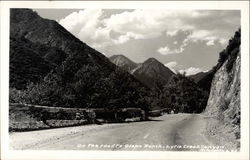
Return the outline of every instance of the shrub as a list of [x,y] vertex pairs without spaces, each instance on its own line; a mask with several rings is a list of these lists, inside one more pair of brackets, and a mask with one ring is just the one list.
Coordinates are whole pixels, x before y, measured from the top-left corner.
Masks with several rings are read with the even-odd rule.
[[239,52],[239,48],[235,48],[231,53],[228,59],[228,61],[226,65],[226,68],[228,73],[232,70],[233,66],[234,65],[237,58],[237,56]]

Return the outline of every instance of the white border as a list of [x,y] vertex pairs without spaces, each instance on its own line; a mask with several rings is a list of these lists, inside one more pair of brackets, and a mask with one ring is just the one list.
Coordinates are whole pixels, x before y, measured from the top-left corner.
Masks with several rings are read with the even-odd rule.
[[[194,159],[230,159],[235,160],[241,159],[247,160],[249,155],[249,2],[247,1],[167,1],[100,1],[87,1],[83,2],[79,1],[39,1],[9,1],[11,2],[4,1],[0,1],[1,21],[1,90],[1,159],[22,159],[26,160],[31,159],[61,159],[59,160],[70,159]],[[241,152],[179,152],[141,151],[138,152],[134,151],[117,151],[113,152],[107,151],[12,151],[8,149],[8,93],[9,57],[9,8],[83,8],[122,9],[132,9],[136,8],[147,9],[198,9],[233,10],[241,10],[241,30],[242,34],[241,57],[241,103],[241,148]]]

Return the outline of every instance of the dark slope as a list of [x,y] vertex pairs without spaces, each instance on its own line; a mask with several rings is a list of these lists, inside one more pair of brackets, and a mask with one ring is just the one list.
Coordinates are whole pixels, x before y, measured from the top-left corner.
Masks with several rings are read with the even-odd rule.
[[199,87],[209,92],[211,85],[213,77],[215,73],[215,68],[211,69],[210,71],[206,72],[200,72],[194,75],[188,76],[190,78],[197,84],[198,84]]
[[66,53],[61,50],[54,47],[47,47],[43,45],[37,45],[35,44],[23,37],[17,37],[11,36],[10,39],[10,87],[13,87],[19,89],[25,89],[28,83],[30,82],[34,82],[34,83],[40,80],[45,76],[53,69],[59,65],[60,65],[62,61],[66,58]]
[[[23,69],[28,68],[31,70],[37,70],[37,77],[40,77],[41,81],[35,80],[27,80],[27,82],[31,81],[38,82],[35,84],[29,84],[27,88],[24,92],[24,96],[23,100],[27,103],[54,106],[81,107],[117,108],[122,107],[137,107],[144,108],[148,107],[145,97],[147,88],[132,76],[114,65],[103,55],[85,44],[76,38],[56,22],[39,17],[36,13],[29,9],[11,9],[10,15],[11,21],[10,20],[11,39],[16,39],[17,44],[11,43],[10,47],[11,55],[15,55],[16,51],[14,47],[19,45],[24,46],[30,42],[31,50],[21,49],[21,53],[27,59],[10,58],[10,66],[14,66],[18,63],[27,63]],[[10,74],[14,77],[17,75],[23,77],[29,78],[29,74],[25,75],[27,73],[15,74],[12,69]],[[36,57],[37,66],[27,62],[32,56]],[[11,87],[19,86],[14,81]],[[56,49],[56,53],[51,51]],[[45,47],[46,52],[42,51]],[[20,70],[16,67],[15,70]],[[15,100],[9,99],[13,102]]]
[[204,77],[206,76],[208,72],[200,72],[198,73],[193,75],[187,76],[192,79],[197,83]]
[[197,82],[198,86],[202,88],[207,91],[210,91],[212,80],[214,76],[215,72],[215,70],[214,69],[210,70],[208,73],[207,71],[205,76],[204,76]]
[[138,67],[134,69],[131,73],[139,80],[149,87],[152,88],[154,88],[157,84],[158,83],[162,85],[163,85],[167,84],[172,75],[175,75],[171,70],[166,67],[161,63],[155,59],[154,58],[150,58],[143,63],[138,65]]
[[137,64],[136,63],[132,61],[128,58],[123,55],[114,55],[110,57],[109,60],[116,65],[120,67],[126,71],[130,72],[132,70],[137,67]]
[[201,113],[205,108],[207,102],[208,96],[209,95],[207,91],[205,91],[198,86],[193,80],[189,78],[184,75],[178,73],[177,75],[173,76],[172,77],[169,82],[167,86],[165,86],[163,91],[164,97],[162,101],[165,101],[166,105],[165,103],[166,108],[170,108],[176,112],[193,113]]

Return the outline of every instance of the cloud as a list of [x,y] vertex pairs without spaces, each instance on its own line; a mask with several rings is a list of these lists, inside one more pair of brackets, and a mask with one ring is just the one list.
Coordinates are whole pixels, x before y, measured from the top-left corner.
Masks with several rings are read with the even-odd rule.
[[102,10],[94,9],[85,9],[87,10],[82,10],[78,12],[74,12],[70,14],[64,18],[59,21],[59,23],[72,33],[76,35],[80,33],[84,29],[89,29],[86,31],[90,31],[93,32],[93,30],[97,28],[98,22],[99,24],[98,20],[102,14],[103,13]]
[[183,74],[185,71],[186,75],[187,76],[188,76],[196,74],[200,72],[203,72],[203,70],[199,68],[191,67],[190,68],[179,70],[179,73]]
[[214,43],[214,40],[210,40],[205,44],[208,46],[216,45]]
[[172,36],[176,35],[179,29],[186,30],[194,28],[191,25],[182,23],[181,19],[179,18],[183,18],[195,16],[194,12],[198,12],[197,11],[173,10],[152,10],[148,9],[142,10],[143,9],[138,9],[131,12],[127,12],[127,11],[119,14],[115,14],[111,16],[111,17],[104,20],[104,23],[109,29],[121,34],[122,36],[126,36],[128,40],[132,38],[137,39],[147,39],[154,38],[160,36],[164,32],[169,35]]
[[217,37],[216,35],[217,33],[213,31],[203,30],[195,30],[197,31],[193,31],[187,38],[187,39],[192,41],[194,42],[201,41],[205,41],[207,46],[215,45],[214,44],[214,42],[217,41],[222,42],[224,38]]
[[162,47],[157,50],[160,54],[165,55],[175,54],[176,53],[172,51],[166,46],[164,47]]
[[189,35],[189,38],[195,40],[193,41],[202,40],[210,36],[211,34],[212,33],[207,30],[196,30],[198,31],[193,31],[191,35]]
[[124,35],[120,35],[117,39],[113,39],[112,42],[114,42],[116,44],[122,44],[130,40],[130,37],[132,37],[131,33],[127,33]]
[[[174,45],[173,49],[171,49],[167,46],[163,47],[161,47],[157,50],[160,54],[164,55],[177,54],[184,52],[185,48],[191,43],[205,42],[204,43],[208,46],[214,46],[216,41],[222,44],[225,44],[225,39],[214,36],[215,33],[213,31],[203,30],[192,30],[194,31],[188,30],[186,31],[180,30],[177,32],[175,32],[175,36],[177,37],[181,34],[183,35],[183,39],[178,41],[174,41],[173,43]],[[178,46],[179,44],[179,48]]]
[[180,48],[171,50],[171,49],[168,48],[168,46],[164,46],[166,47],[162,47],[157,50],[161,55],[165,55],[178,54],[183,52],[184,50],[185,49],[181,46]]
[[178,32],[178,30],[175,30],[171,31],[167,31],[166,34],[168,36],[172,36],[170,37],[175,36],[176,36]]
[[222,45],[226,45],[228,41],[229,40],[227,40],[223,38],[222,37],[219,41]]
[[[167,55],[178,54],[183,52],[187,44],[188,43],[182,43],[179,48],[171,49],[167,46],[163,47],[160,47],[157,51],[162,55]],[[174,44],[176,42],[175,40]]]
[[84,42],[95,48],[105,47],[106,46],[111,44],[112,42],[109,35],[110,30],[109,30],[101,25],[103,25],[101,19],[103,12],[101,9],[87,9],[76,12],[74,12],[59,21],[60,24],[77,37]]
[[170,62],[166,64],[164,65],[168,67],[173,67],[177,66],[177,62],[175,61],[171,61],[173,62]]
[[[112,14],[111,16],[105,16],[105,10],[97,9],[85,9],[80,11],[72,13],[59,21],[60,24],[77,37],[84,42],[95,48],[104,48],[108,46],[122,44],[127,42],[132,39],[150,39],[159,37],[163,35],[170,37],[177,36],[179,31],[188,31],[189,33],[187,40],[182,42],[178,48],[170,50],[168,46],[162,47],[157,50],[163,55],[180,53],[184,51],[185,47],[190,42],[204,41],[209,46],[214,45],[216,41],[224,45],[226,44],[226,40],[230,38],[231,34],[237,29],[235,24],[240,24],[240,12],[236,11],[226,11],[178,10],[162,10],[138,9],[131,11],[126,11]],[[110,37],[111,32],[117,33],[118,37]]]
[[176,61],[171,61],[173,62],[170,62],[164,65],[167,67],[172,71],[175,73],[177,73],[176,70],[176,68],[178,64]]
[[188,44],[192,42],[196,43],[201,42],[206,42],[204,43],[208,46],[212,46],[216,44],[214,43],[217,42],[221,44],[221,45],[225,45],[227,44],[227,40],[224,38],[222,38],[215,35],[220,34],[214,31],[204,30],[196,30],[192,31],[188,31],[188,34],[186,34],[186,38],[183,41],[180,47],[184,49]]

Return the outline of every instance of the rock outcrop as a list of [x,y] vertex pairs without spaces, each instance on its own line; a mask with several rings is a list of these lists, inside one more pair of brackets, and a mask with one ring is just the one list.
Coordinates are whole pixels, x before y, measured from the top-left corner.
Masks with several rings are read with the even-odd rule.
[[233,149],[239,148],[240,130],[240,87],[241,83],[240,72],[241,67],[240,36],[240,31],[237,31],[233,39],[230,40],[227,48],[223,51],[223,55],[227,58],[224,58],[224,62],[217,65],[217,70],[213,78],[211,86],[210,94],[205,112],[205,114],[213,117],[217,121],[211,121],[208,125],[208,131],[212,136],[216,138],[216,136],[220,135],[224,138],[217,138],[217,140],[225,144],[228,149]]

